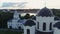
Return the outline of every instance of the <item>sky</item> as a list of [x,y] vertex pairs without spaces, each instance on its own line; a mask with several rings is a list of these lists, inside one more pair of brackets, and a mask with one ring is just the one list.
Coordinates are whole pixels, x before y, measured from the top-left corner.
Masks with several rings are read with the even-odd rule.
[[[19,8],[19,9],[40,9],[46,6],[47,8],[56,8],[56,9],[60,9],[60,0],[47,0],[45,1],[45,0],[0,0],[0,9],[5,9],[6,8],[6,9],[18,9]],[[7,5],[8,5],[9,3],[13,3],[14,4],[14,6],[11,6],[11,4],[7,7],[4,5],[5,2]],[[45,2],[46,2],[46,5],[45,5]],[[18,6],[18,5],[20,5]],[[8,4],[7,4],[8,3]],[[25,4],[24,3],[25,3]],[[21,4],[22,4],[22,5]],[[5,6],[5,7],[4,7]],[[10,7],[9,7],[10,6]]]

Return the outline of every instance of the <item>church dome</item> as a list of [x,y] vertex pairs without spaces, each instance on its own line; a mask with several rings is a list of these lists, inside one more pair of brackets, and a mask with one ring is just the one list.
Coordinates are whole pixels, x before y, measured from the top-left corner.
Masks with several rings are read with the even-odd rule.
[[27,20],[24,25],[27,26],[31,26],[35,25],[35,22],[31,20]]
[[37,16],[53,16],[53,14],[51,10],[45,7],[46,8],[41,9],[38,13]]

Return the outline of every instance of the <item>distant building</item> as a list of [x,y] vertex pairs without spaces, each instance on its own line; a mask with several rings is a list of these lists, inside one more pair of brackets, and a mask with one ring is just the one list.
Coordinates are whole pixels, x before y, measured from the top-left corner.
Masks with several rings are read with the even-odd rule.
[[[15,11],[13,16],[14,16],[12,20],[10,20],[7,22],[8,28],[17,29],[22,28],[24,32],[24,34],[57,34],[60,33],[59,30],[60,32],[59,28],[60,30],[60,25],[59,27],[60,23],[59,20],[60,20],[57,16],[53,15],[53,14],[52,10],[49,9],[45,7],[46,8],[44,8],[40,10],[38,10],[36,17],[34,17],[35,20],[31,19],[26,20],[25,18],[25,20],[21,20],[19,17],[19,13],[16,12],[18,11]],[[37,19],[35,19],[35,18],[36,18]],[[57,32],[58,30],[58,33]]]
[[13,19],[12,19],[7,22],[8,28],[15,29],[20,29],[24,27],[22,27],[24,23],[24,21],[27,21],[25,20],[21,20],[19,17],[19,13],[16,11],[15,10],[13,17]]

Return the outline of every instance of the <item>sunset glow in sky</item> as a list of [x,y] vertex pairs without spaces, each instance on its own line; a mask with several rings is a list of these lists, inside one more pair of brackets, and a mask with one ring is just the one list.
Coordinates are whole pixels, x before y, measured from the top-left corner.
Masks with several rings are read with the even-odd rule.
[[[34,9],[32,8],[39,9],[45,7],[45,0],[0,0],[0,8],[2,8],[2,5],[4,2],[11,2],[16,3],[27,2],[27,4],[23,7],[21,8],[24,9]],[[49,8],[53,8],[60,9],[60,0],[46,0],[46,6]],[[14,9],[18,8],[21,9],[20,7],[9,7],[11,10],[11,8]],[[8,10],[8,7],[3,7],[3,8],[7,8]]]

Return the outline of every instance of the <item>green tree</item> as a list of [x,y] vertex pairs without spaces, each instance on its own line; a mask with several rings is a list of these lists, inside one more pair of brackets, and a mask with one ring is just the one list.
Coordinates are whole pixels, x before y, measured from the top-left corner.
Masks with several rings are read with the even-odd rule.
[[5,12],[0,12],[0,27],[2,28],[6,28],[7,26],[7,22],[8,20],[13,18],[13,13]]
[[30,18],[30,14],[27,13],[24,17],[25,19],[29,19]]

